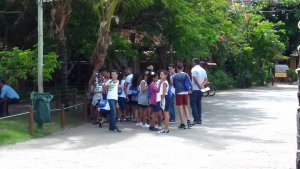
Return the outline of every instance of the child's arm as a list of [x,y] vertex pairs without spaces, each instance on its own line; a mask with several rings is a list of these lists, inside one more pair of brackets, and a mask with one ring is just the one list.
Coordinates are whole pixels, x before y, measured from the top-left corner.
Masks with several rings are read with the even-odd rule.
[[163,83],[163,91],[161,97],[161,103],[164,101],[165,97],[165,96],[167,85],[166,83]]

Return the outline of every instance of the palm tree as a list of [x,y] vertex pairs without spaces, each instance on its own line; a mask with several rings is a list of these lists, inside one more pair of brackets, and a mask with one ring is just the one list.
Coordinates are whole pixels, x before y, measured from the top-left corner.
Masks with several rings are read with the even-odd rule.
[[92,6],[98,16],[99,20],[99,26],[96,46],[93,54],[92,55],[92,62],[94,69],[95,70],[99,70],[102,66],[104,63],[108,47],[109,47],[111,35],[110,32],[111,23],[114,18],[118,24],[119,20],[119,17],[115,15],[118,9],[119,9],[127,13],[136,14],[141,10],[153,4],[153,0],[87,0]]

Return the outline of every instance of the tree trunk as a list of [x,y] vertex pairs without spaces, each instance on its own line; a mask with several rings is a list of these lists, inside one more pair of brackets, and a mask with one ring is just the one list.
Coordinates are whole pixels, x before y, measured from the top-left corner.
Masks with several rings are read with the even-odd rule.
[[62,104],[65,104],[66,107],[68,107],[68,102],[69,100],[67,95],[68,87],[68,57],[66,43],[65,37],[64,39],[59,39],[58,45],[58,49],[59,55],[61,59],[62,64],[61,65],[60,75],[61,85],[61,96],[60,94]]
[[95,64],[93,66],[95,71],[100,69],[103,66],[107,52],[107,50],[109,46],[110,40],[110,36],[109,29],[108,27],[104,27],[102,31],[102,34],[100,38],[98,39],[95,52],[94,54],[93,61],[91,61]]
[[66,42],[65,31],[66,27],[68,23],[71,11],[71,7],[70,5],[71,1],[63,1],[62,3],[58,3],[51,11],[52,22],[51,25],[56,36],[58,40],[58,47],[59,57],[62,63],[60,73],[60,78],[61,88],[60,99],[62,104],[65,104],[66,107],[68,107],[68,102],[69,100],[67,95],[68,85],[68,73],[69,75],[68,64],[69,58],[68,58]]

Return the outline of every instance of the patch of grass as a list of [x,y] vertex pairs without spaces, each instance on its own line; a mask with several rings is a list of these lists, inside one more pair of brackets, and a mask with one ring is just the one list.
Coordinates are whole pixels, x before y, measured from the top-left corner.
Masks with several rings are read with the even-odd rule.
[[[34,132],[31,136],[28,132],[28,115],[24,115],[16,117],[0,120],[0,146],[3,145],[11,144],[28,140],[35,138],[43,137],[62,130],[60,126],[60,111],[53,111],[55,112],[51,112],[51,122],[49,123],[44,123],[43,128],[37,128],[37,126],[35,123],[35,127]],[[82,124],[82,106],[79,108],[71,108],[67,111],[65,113],[65,128],[69,128],[77,126]]]

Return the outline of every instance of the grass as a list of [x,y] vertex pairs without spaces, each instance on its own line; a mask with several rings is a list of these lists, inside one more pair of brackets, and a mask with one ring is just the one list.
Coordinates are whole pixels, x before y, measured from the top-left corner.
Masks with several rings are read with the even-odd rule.
[[[35,124],[35,127],[34,132],[31,136],[28,132],[28,115],[24,115],[16,117],[0,120],[0,146],[10,144],[26,141],[35,138],[43,137],[62,130],[60,126],[60,111],[53,111],[55,112],[51,112],[51,122],[49,123],[44,123],[43,128],[37,128],[37,124]],[[82,124],[82,117],[83,119],[82,110],[82,106],[79,106],[79,108],[71,108],[67,111],[65,111],[65,128],[69,128],[77,126]]]

